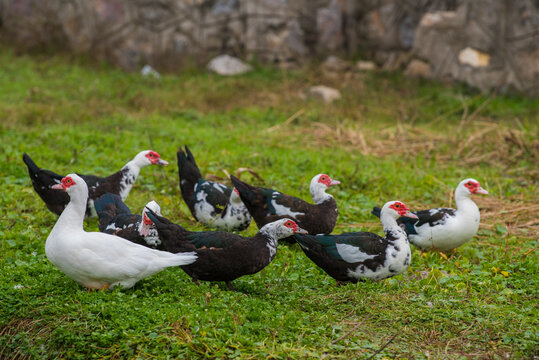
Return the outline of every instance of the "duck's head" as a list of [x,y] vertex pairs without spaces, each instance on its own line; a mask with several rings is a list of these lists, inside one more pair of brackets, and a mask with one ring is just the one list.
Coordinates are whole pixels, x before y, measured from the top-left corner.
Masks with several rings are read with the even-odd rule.
[[455,197],[457,197],[457,194],[460,195],[468,197],[475,194],[490,194],[484,189],[483,189],[478,181],[472,178],[462,180],[457,187],[457,188],[455,192]]
[[276,240],[282,239],[295,234],[307,234],[307,231],[298,226],[296,222],[290,219],[285,218],[267,224],[263,226],[260,230],[260,232],[265,233],[269,235]]
[[168,162],[162,159],[161,160],[160,154],[152,150],[146,150],[137,154],[133,160],[140,168],[145,167],[151,165],[157,165],[164,166],[168,165]]
[[79,192],[82,193],[86,192],[85,198],[88,193],[88,188],[86,183],[81,177],[76,174],[69,174],[62,178],[61,182],[50,187],[53,189],[56,189],[66,191],[71,197],[73,193]]
[[149,233],[150,229],[153,224],[153,221],[149,218],[147,209],[149,209],[156,213],[157,215],[161,216],[159,204],[155,201],[150,201],[152,202],[147,203],[142,212],[142,218],[141,223],[138,230],[139,230],[139,234],[143,236],[147,236]]
[[241,204],[242,202],[240,195],[238,190],[234,187],[231,193],[230,198],[230,202],[236,204]]
[[418,217],[410,211],[410,210],[403,202],[399,201],[391,201],[386,203],[383,207],[381,211],[381,218],[385,214],[389,215],[396,220],[400,217],[406,217],[414,219],[418,219]]
[[315,203],[319,203],[325,200],[329,195],[325,193],[327,189],[332,186],[339,185],[340,181],[332,179],[331,177],[326,174],[319,174],[314,176],[310,184],[310,190],[312,198]]

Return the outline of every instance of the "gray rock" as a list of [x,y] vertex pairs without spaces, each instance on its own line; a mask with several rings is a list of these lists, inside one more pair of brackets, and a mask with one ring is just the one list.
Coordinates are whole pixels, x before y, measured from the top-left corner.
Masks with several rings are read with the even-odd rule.
[[382,66],[383,69],[389,71],[393,71],[401,69],[404,69],[409,62],[413,56],[411,52],[404,52],[397,51],[393,52],[386,52],[385,54],[386,56]]
[[414,77],[418,77],[427,78],[431,77],[430,65],[427,63],[423,61],[415,59],[413,59],[408,65],[404,73],[405,75]]
[[333,55],[331,55],[326,59],[322,65],[323,69],[330,72],[342,72],[347,70],[351,68],[351,64],[350,63],[339,58]]
[[341,94],[339,90],[329,87],[322,85],[313,86],[308,89],[308,97],[316,99],[320,99],[326,103],[330,103],[341,98]]
[[228,55],[221,55],[214,58],[208,63],[207,68],[212,71],[218,74],[227,76],[243,74],[248,72],[252,70],[252,67],[239,59]]
[[376,70],[376,65],[374,62],[370,61],[359,60],[356,64],[356,68],[360,71],[369,71]]

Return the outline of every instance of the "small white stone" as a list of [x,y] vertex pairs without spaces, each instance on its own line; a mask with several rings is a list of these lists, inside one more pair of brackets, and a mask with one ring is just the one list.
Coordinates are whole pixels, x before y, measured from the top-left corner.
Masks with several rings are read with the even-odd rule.
[[451,21],[455,19],[458,13],[454,11],[439,11],[437,12],[432,12],[424,14],[420,21],[420,26],[425,27],[429,27],[434,26],[440,23],[445,22]]
[[[147,64],[142,68],[141,73],[144,77],[148,77],[151,76],[155,78],[159,78],[161,77],[159,73],[149,65]],[[98,185],[97,183],[96,186]]]
[[423,61],[415,59],[413,59],[408,65],[405,71],[404,72],[405,75],[410,76],[428,78],[431,76],[430,65],[427,63]]
[[329,87],[322,85],[313,86],[308,89],[308,93],[309,97],[323,100],[326,103],[330,103],[336,100],[341,98],[341,94],[339,90]]
[[359,60],[356,64],[356,68],[360,71],[371,71],[376,69],[376,65],[375,63],[371,61],[367,61]]
[[350,68],[350,64],[348,62],[341,59],[333,55],[331,55],[326,59],[322,65],[323,69],[327,71],[334,72],[340,72],[345,71]]
[[490,55],[486,53],[481,52],[470,47],[466,47],[466,48],[460,51],[458,58],[461,64],[469,65],[473,67],[484,67],[489,65],[490,61]]
[[207,67],[209,70],[221,75],[228,75],[226,76],[243,74],[252,70],[252,67],[239,59],[228,55],[221,55],[214,58],[208,63]]

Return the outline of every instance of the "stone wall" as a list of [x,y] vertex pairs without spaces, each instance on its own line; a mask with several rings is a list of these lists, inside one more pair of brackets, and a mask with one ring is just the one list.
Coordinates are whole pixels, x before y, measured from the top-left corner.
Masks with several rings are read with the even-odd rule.
[[57,0],[1,0],[4,38],[20,46],[27,48],[52,44],[60,45],[74,52],[90,53],[113,62],[126,69],[135,70],[147,63],[159,68],[175,69],[188,58],[204,62],[216,54],[226,53],[242,57],[256,56],[264,61],[283,63],[296,63],[308,58],[314,54],[326,52],[340,52],[343,48],[342,24],[343,2],[338,0],[299,1],[268,0]]
[[419,61],[430,76],[462,80],[485,91],[491,89],[512,89],[530,94],[539,92],[539,3],[534,0],[301,0],[25,0],[0,0],[0,35],[3,41],[7,41],[22,49],[53,46],[78,53],[87,53],[116,64],[127,70],[139,70],[145,63],[161,70],[177,70],[186,61],[205,63],[213,56],[225,53],[248,59],[255,57],[265,62],[288,66],[295,66],[314,57],[322,58],[331,54],[341,55],[368,54],[386,69],[407,68]]

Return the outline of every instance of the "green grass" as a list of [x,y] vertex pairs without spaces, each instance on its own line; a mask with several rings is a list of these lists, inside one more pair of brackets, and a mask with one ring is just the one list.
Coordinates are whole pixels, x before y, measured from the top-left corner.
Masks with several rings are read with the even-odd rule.
[[[400,358],[448,359],[481,358],[531,358],[538,353],[537,302],[537,191],[539,154],[538,100],[512,96],[483,96],[466,87],[405,78],[395,73],[348,74],[338,78],[325,78],[314,69],[285,72],[260,68],[250,74],[233,78],[220,77],[196,69],[154,80],[77,58],[70,59],[41,56],[17,56],[4,47],[0,53],[1,204],[0,231],[0,358],[293,358]],[[204,229],[194,222],[180,196],[175,159],[176,148],[188,143],[203,173],[223,177],[247,166],[262,176],[265,185],[309,200],[308,185],[312,176],[323,171],[343,183],[333,190],[341,211],[336,231],[382,231],[379,222],[369,213],[373,206],[398,198],[414,209],[451,205],[451,190],[463,177],[476,177],[492,195],[476,199],[482,210],[482,224],[477,237],[446,258],[437,253],[422,254],[414,248],[409,272],[388,280],[336,287],[335,282],[308,260],[297,246],[280,246],[276,259],[263,272],[234,281],[237,293],[227,291],[224,284],[204,282],[197,287],[180,268],[169,269],[138,283],[133,289],[87,293],[48,262],[44,252],[44,242],[56,220],[34,192],[21,157],[27,151],[39,165],[62,173],[77,172],[107,175],[119,169],[140,150],[152,148],[172,163],[168,168],[144,168],[126,203],[137,213],[150,198],[160,203],[164,215],[190,229]],[[297,95],[319,81],[340,88],[344,99],[326,106]],[[85,223],[86,230],[98,230],[95,218]],[[241,178],[258,185],[263,183],[246,173]],[[257,232],[254,223],[244,234]]]

